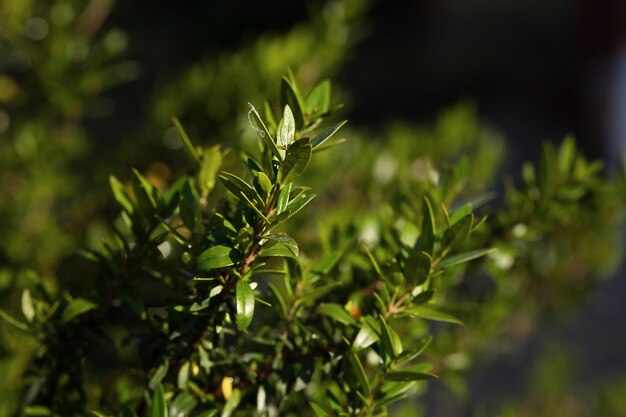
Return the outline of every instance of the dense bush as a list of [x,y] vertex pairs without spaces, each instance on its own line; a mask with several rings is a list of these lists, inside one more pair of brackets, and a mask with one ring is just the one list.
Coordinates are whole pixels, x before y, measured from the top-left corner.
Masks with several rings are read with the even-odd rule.
[[[601,277],[612,271],[622,252],[617,226],[623,217],[624,176],[606,178],[599,162],[587,162],[569,137],[559,147],[546,143],[539,164],[525,164],[521,175],[501,181],[507,151],[502,136],[477,118],[475,105],[467,101],[443,112],[432,127],[415,127],[397,121],[377,130],[343,123],[328,81],[315,82],[339,68],[355,36],[364,5],[359,1],[330,2],[284,34],[264,35],[249,46],[200,61],[158,87],[148,105],[147,116],[105,145],[92,140],[89,123],[109,112],[108,90],[141,75],[136,64],[124,59],[128,40],[124,32],[105,23],[111,3],[92,2],[90,7],[68,0],[40,4],[1,0],[5,41],[0,46],[0,90],[0,129],[10,140],[0,142],[0,181],[2,185],[0,247],[1,354],[0,415],[83,415],[92,412],[108,415],[380,415],[395,402],[398,415],[421,415],[414,402],[433,384],[447,384],[461,399],[469,394],[465,370],[530,337],[536,325],[580,303]],[[531,415],[546,404],[558,411],[557,389],[546,403],[531,389],[529,402],[506,406],[507,415]],[[595,410],[611,410],[620,391],[607,388],[592,397]],[[289,65],[297,70],[281,81],[279,99],[262,100],[277,91],[279,76]],[[122,179],[110,178],[113,199],[104,190],[108,171]],[[42,27],[41,15],[52,30],[40,40]],[[90,248],[72,255],[85,241]]]
[[[195,147],[177,119],[173,119],[191,168],[168,186],[153,184],[135,169],[128,185],[111,176],[110,185],[122,212],[99,250],[85,250],[81,255],[95,265],[92,281],[76,280],[58,295],[40,283],[22,293],[23,321],[2,313],[11,324],[36,337],[39,348],[25,391],[25,414],[126,413],[161,415],[284,415],[308,413],[319,415],[369,415],[385,413],[388,405],[423,391],[425,380],[463,368],[475,350],[498,338],[504,323],[543,303],[535,288],[554,287],[566,300],[586,289],[588,274],[581,267],[592,269],[605,262],[607,254],[585,257],[590,245],[602,245],[621,205],[611,186],[598,176],[599,164],[587,164],[568,138],[557,151],[547,144],[540,168],[525,166],[522,184],[509,186],[501,210],[488,214],[485,204],[494,196],[485,193],[482,185],[496,169],[471,169],[477,156],[498,137],[484,131],[465,143],[444,143],[441,159],[466,154],[441,172],[419,155],[377,156],[372,166],[366,159],[370,145],[336,139],[344,121],[323,128],[323,121],[334,118],[330,82],[323,81],[303,95],[292,74],[282,79],[280,101],[259,111],[251,104],[248,114],[252,138],[232,146]],[[319,200],[312,189],[295,181],[324,182],[324,174],[340,170],[341,180],[327,183]],[[577,277],[561,261],[575,255]],[[243,167],[234,173],[220,169],[235,165],[237,159]],[[322,225],[317,235],[311,219],[320,219]],[[466,320],[467,327],[454,328]]]

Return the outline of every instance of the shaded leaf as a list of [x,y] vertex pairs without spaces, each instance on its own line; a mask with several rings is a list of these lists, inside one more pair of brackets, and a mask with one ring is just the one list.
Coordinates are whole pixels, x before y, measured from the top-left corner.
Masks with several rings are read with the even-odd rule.
[[72,301],[68,305],[63,312],[61,320],[66,323],[83,314],[87,312],[97,308],[97,304],[88,300],[81,298],[77,298]]
[[180,122],[176,117],[172,117],[172,121],[174,124],[179,134],[183,144],[183,148],[190,159],[196,167],[200,165],[200,156]]
[[294,124],[295,130],[301,130],[304,125],[304,116],[303,118],[304,108],[300,95],[295,84],[284,76],[281,82],[281,105],[289,107],[293,114]]
[[423,217],[422,226],[416,248],[420,251],[426,252],[427,254],[432,255],[434,247],[435,237],[435,225],[434,216],[431,204],[427,196],[423,196]]
[[438,378],[436,375],[425,373],[406,371],[397,371],[391,372],[386,374],[385,379],[389,381],[417,381],[421,380],[434,379]]
[[197,262],[198,268],[205,271],[231,266],[240,261],[241,257],[240,253],[234,249],[223,245],[217,245],[206,250],[198,256]]
[[427,279],[430,274],[432,260],[430,256],[425,252],[417,250],[413,250],[405,263],[404,274],[405,279],[413,286],[417,286],[423,284]]
[[311,144],[314,149],[324,144],[328,140],[343,126],[347,123],[347,119],[337,124],[326,129],[312,139]]
[[239,390],[235,389],[232,393],[230,397],[225,404],[220,417],[230,417],[231,415],[236,409],[239,404],[241,398],[241,394]]
[[168,417],[167,409],[167,405],[162,384],[158,383],[155,388],[152,401],[152,410],[151,417]]
[[279,184],[288,184],[297,178],[305,169],[309,162],[311,157],[312,149],[310,142],[307,138],[302,138],[290,145],[284,160],[280,166],[277,177]]
[[447,267],[467,262],[487,255],[493,251],[493,249],[478,249],[480,250],[475,250],[461,253],[453,256],[446,257],[440,262],[438,264],[439,267]]
[[134,211],[134,206],[123,185],[118,179],[113,176],[109,176],[109,180],[112,191],[116,200],[120,205],[128,214],[132,214]]
[[419,306],[415,306],[404,310],[404,313],[412,317],[417,317],[434,321],[446,322],[460,325],[464,324],[460,320],[453,316],[449,314],[428,308]]
[[471,231],[474,220],[474,215],[471,213],[462,218],[445,231],[443,237],[443,243],[442,241],[444,247],[453,249],[459,246],[465,242]]
[[351,316],[347,310],[340,305],[335,303],[323,303],[318,306],[317,311],[320,314],[330,317],[339,322],[346,325],[356,325],[355,319]]
[[242,331],[246,329],[252,321],[255,303],[254,293],[248,281],[241,280],[237,282],[236,289],[236,320],[237,328]]
[[287,247],[293,254],[296,258],[299,254],[299,249],[297,244],[294,239],[289,236],[285,234],[271,234],[263,236],[263,238],[271,242],[275,242]]
[[327,112],[330,106],[331,88],[331,84],[329,80],[323,80],[314,87],[309,93],[305,99],[305,107],[307,112],[313,114],[322,114]]

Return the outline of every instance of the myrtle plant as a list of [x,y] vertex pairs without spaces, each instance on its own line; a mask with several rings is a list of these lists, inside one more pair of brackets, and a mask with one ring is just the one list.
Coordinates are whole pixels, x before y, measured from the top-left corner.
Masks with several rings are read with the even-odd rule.
[[[389,229],[388,238],[376,245],[347,234],[332,240],[325,250],[305,254],[294,239],[282,231],[293,216],[308,212],[302,209],[315,203],[313,190],[296,182],[312,159],[325,157],[324,151],[342,142],[336,135],[345,122],[319,128],[326,119],[334,117],[328,80],[320,83],[302,96],[291,74],[282,79],[279,112],[267,104],[262,111],[250,104],[249,125],[257,137],[257,149],[194,146],[178,120],[173,120],[190,161],[190,170],[166,189],[158,189],[135,169],[128,185],[111,176],[111,187],[122,212],[99,250],[86,250],[81,254],[96,267],[97,282],[57,298],[43,283],[22,293],[23,322],[3,313],[4,318],[35,337],[40,346],[24,395],[22,411],[27,415],[72,415],[76,414],[178,416],[283,415],[360,416],[385,414],[387,406],[416,392],[433,375],[430,364],[419,359],[432,338],[428,320],[459,324],[459,320],[443,311],[436,293],[440,282],[459,266],[489,253],[489,249],[466,250],[466,241],[483,223],[466,204],[455,211],[442,202],[438,190],[424,188],[411,212],[416,222],[415,233],[408,235]],[[243,173],[220,170],[235,153],[242,162]]]

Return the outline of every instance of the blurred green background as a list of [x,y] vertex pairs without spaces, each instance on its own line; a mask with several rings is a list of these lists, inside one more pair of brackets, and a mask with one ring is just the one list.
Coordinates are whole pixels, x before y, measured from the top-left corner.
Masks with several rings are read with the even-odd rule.
[[[91,0],[0,0],[0,309],[18,318],[22,291],[40,280],[50,291],[85,286],[91,272],[74,253],[83,246],[97,247],[116,213],[108,188],[108,174],[127,180],[132,165],[138,167],[156,185],[166,185],[187,167],[179,139],[169,119],[176,114],[197,143],[231,143],[252,138],[247,128],[247,101],[262,106],[265,96],[277,96],[279,78],[290,67],[301,84],[310,88],[318,79],[331,78],[351,128],[344,150],[314,166],[307,181],[321,192],[319,199],[337,210],[324,215],[313,212],[305,224],[295,225],[307,230],[359,209],[368,214],[385,210],[383,198],[393,202],[408,186],[397,172],[423,177],[468,154],[474,163],[469,189],[504,191],[503,177],[519,178],[523,160],[539,158],[542,139],[559,140],[572,132],[585,153],[614,167],[626,137],[618,116],[622,105],[626,16],[622,1],[597,5],[590,1],[406,1],[333,0],[322,2],[201,2],[159,4],[137,1]],[[597,206],[561,223],[563,232],[544,236],[545,246],[529,238],[523,249],[526,254],[556,252],[548,265],[518,265],[503,272],[498,293],[480,325],[486,340],[476,336],[440,341],[442,351],[458,343],[476,355],[450,358],[452,371],[420,398],[424,415],[433,416],[626,416],[626,406],[620,399],[626,390],[626,339],[622,331],[626,322],[626,280],[619,271],[623,230],[611,228],[612,202],[599,191]],[[0,328],[0,416],[13,414],[26,394],[21,391],[30,361],[37,355],[33,341],[3,321]],[[538,283],[520,287],[512,277],[535,276]],[[357,221],[367,230],[366,213]],[[415,416],[414,404],[405,405]]]

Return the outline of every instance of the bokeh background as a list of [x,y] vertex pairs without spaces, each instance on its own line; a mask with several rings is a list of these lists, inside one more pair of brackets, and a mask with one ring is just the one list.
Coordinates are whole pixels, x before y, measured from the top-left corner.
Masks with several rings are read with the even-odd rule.
[[[623,1],[409,0],[391,2],[359,0],[308,2],[205,2],[163,3],[104,0],[0,0],[0,308],[18,312],[21,290],[32,284],[36,272],[52,289],[75,285],[83,265],[72,255],[79,247],[96,245],[116,212],[108,191],[108,174],[127,179],[131,166],[138,166],[155,183],[167,183],[185,167],[179,140],[169,121],[176,114],[199,143],[230,143],[245,134],[247,101],[261,104],[264,97],[276,95],[279,77],[290,67],[305,86],[329,76],[355,134],[369,141],[407,149],[420,148],[422,139],[452,136],[470,128],[493,139],[486,161],[499,160],[492,170],[499,177],[518,177],[523,161],[538,158],[543,140],[558,141],[572,133],[587,156],[604,160],[608,171],[617,170],[626,144],[626,5]],[[513,342],[485,350],[460,369],[463,378],[453,376],[436,383],[420,399],[424,416],[626,416],[626,334],[626,276],[620,264],[622,238],[617,238],[593,272],[592,290],[567,302],[550,304],[550,293],[538,313],[518,327],[526,329]],[[19,385],[36,346],[2,322],[0,337],[0,415],[12,415],[20,401]],[[500,181],[486,181],[496,190],[503,188]]]

